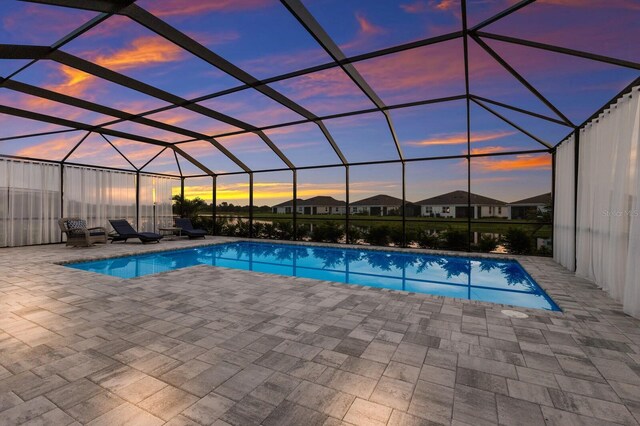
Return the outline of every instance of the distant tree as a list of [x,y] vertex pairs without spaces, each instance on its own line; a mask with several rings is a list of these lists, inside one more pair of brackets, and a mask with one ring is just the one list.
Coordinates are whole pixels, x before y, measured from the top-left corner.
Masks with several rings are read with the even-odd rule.
[[208,206],[206,202],[202,199],[198,197],[192,199],[188,199],[180,195],[176,195],[172,198],[174,202],[173,207],[173,212],[183,218],[188,218],[193,220],[197,219],[198,215],[200,211]]

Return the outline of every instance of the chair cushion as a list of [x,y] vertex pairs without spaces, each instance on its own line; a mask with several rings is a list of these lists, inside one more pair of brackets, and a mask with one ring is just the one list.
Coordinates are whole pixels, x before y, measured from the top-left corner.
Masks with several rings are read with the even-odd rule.
[[90,236],[101,236],[105,235],[105,232],[101,231],[90,231]]
[[86,221],[81,219],[69,219],[71,220],[67,220],[67,228],[71,230],[78,229],[86,229],[87,227]]

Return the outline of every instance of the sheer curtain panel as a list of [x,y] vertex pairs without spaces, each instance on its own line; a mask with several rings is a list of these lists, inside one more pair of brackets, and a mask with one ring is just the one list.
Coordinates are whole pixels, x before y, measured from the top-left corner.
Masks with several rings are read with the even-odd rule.
[[554,225],[554,234],[553,246],[554,260],[571,271],[575,270],[575,212],[574,208],[575,204],[575,141],[574,134],[557,147],[556,151],[555,166]]
[[33,162],[9,159],[0,159],[0,246],[8,247],[52,243],[60,241],[60,234],[56,221],[60,213],[60,169],[58,164]]
[[139,230],[147,232],[157,232],[159,227],[173,226],[172,200],[174,188],[180,188],[180,179],[166,177],[140,174],[140,221]]
[[135,226],[136,212],[136,198],[135,173],[73,166],[64,166],[64,213],[65,217],[76,216],[86,220],[89,226],[102,226],[110,230],[109,219],[126,219]]
[[576,274],[594,281],[623,305],[625,312],[640,318],[640,239],[640,206],[638,200],[640,192],[640,181],[638,152],[640,148],[640,94],[637,86],[631,93],[626,95],[581,131],[580,140],[578,180],[577,255]]

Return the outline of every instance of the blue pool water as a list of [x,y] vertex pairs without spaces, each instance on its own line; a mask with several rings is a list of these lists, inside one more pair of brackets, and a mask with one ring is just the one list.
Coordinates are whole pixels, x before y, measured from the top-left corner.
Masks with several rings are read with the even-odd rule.
[[484,301],[557,311],[561,310],[516,261],[395,252],[247,242],[231,243],[94,261],[69,264],[64,266],[125,278],[133,278],[202,264],[289,276],[293,276],[375,287]]

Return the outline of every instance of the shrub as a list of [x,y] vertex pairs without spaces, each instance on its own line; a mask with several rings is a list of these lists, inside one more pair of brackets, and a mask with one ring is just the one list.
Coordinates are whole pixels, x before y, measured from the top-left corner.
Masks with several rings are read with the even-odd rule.
[[478,245],[478,249],[483,252],[489,252],[494,251],[497,247],[499,243],[499,239],[495,238],[488,234],[482,234],[479,241]]
[[325,242],[336,243],[340,241],[340,239],[344,237],[344,229],[337,222],[326,221],[326,222],[313,226],[313,229],[311,233],[311,240],[319,242]]
[[441,236],[437,233],[433,232],[423,229],[418,232],[415,239],[417,243],[421,248],[432,249],[440,249],[442,241]]
[[533,249],[533,243],[532,239],[524,229],[515,227],[508,230],[504,236],[504,244],[507,249],[510,253],[517,254],[528,254],[532,253]]
[[468,241],[468,236],[467,232],[456,230],[448,229],[447,231],[443,232],[441,236],[444,240],[443,247],[450,250],[463,250],[467,249]]
[[366,242],[372,245],[383,246],[388,246],[391,241],[390,236],[391,229],[386,225],[372,225],[365,234],[364,238]]
[[349,226],[349,242],[352,244],[358,244],[360,240],[364,240],[364,232],[363,232],[361,227],[353,225]]

